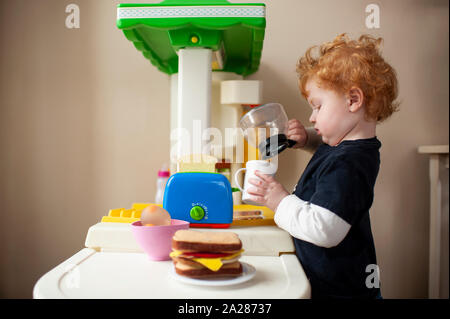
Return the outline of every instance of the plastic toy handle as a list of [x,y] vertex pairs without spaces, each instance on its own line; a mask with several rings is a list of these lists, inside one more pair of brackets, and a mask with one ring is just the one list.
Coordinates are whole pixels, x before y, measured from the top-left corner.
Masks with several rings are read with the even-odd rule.
[[244,170],[246,170],[246,168],[239,168],[241,169],[237,170],[234,177],[235,177],[235,182],[241,192],[245,192],[244,191],[240,184],[239,185],[238,177],[239,173]]
[[288,147],[291,148],[296,144],[297,144],[297,142],[293,140],[289,139],[287,140],[288,144]]

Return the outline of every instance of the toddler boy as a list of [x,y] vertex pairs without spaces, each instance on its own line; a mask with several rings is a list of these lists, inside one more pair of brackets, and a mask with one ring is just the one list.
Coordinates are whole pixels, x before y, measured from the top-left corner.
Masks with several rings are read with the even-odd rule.
[[394,102],[397,96],[397,80],[395,71],[381,56],[379,49],[382,39],[364,35],[357,40],[350,40],[346,34],[341,34],[332,41],[320,45],[318,57],[313,57],[312,52],[315,47],[310,48],[298,61],[299,88],[313,110],[309,120],[315,126],[306,130],[299,121],[294,119],[289,121],[288,138],[297,142],[294,148],[317,148],[291,195],[272,177],[256,172],[259,179],[249,179],[253,187],[247,191],[253,196],[252,200],[268,207],[274,211],[276,224],[293,236],[297,255],[311,284],[313,298],[381,298],[379,286],[367,285],[366,280],[370,274],[367,267],[377,263],[373,238],[370,225],[369,210],[373,201],[375,184],[380,164],[379,149],[382,145],[376,136],[376,125],[389,117],[398,107],[398,103]]

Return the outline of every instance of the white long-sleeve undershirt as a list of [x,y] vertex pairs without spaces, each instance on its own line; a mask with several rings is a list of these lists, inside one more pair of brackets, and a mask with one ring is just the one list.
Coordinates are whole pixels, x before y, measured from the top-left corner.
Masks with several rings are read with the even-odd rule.
[[274,220],[277,225],[288,232],[294,237],[311,243],[317,246],[328,248],[336,246],[345,238],[351,227],[351,225],[334,213],[329,210],[302,200],[295,195],[288,195],[281,201],[276,210]]

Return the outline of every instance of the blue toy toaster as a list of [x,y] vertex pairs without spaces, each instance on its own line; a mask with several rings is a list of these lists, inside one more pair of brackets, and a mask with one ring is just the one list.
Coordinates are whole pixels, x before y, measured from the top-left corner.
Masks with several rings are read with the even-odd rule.
[[187,221],[191,223],[191,227],[227,228],[232,223],[233,217],[233,206],[232,191],[230,183],[224,175],[217,173],[189,172],[182,172],[172,175],[167,181],[164,193],[163,204],[163,208],[167,210],[173,219],[178,219]]

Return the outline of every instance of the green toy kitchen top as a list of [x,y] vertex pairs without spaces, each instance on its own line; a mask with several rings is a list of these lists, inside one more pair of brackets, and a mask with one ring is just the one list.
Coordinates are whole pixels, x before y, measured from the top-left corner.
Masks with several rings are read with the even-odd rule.
[[194,0],[190,1],[174,0],[166,0],[156,4],[119,4],[117,10],[117,26],[142,54],[155,66],[164,73],[171,74],[178,72],[178,58],[177,51],[182,48],[210,48],[214,53],[212,64],[212,70],[231,72],[245,76],[253,73],[258,69],[261,57],[266,23],[265,16],[265,4],[258,4],[240,3],[236,4],[223,0]]

